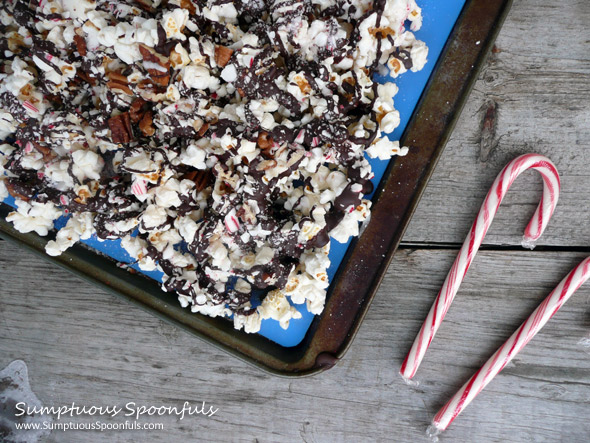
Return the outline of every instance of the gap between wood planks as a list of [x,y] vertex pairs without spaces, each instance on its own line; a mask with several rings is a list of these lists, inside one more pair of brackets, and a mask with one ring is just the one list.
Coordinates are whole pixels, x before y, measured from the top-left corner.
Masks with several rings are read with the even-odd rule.
[[[512,251],[545,252],[549,251],[554,252],[579,252],[590,253],[590,246],[565,246],[543,245],[538,245],[532,250],[524,248],[520,245],[490,245],[483,244],[478,250],[491,251]],[[407,250],[411,249],[424,250],[459,250],[463,244],[456,243],[434,242],[401,242],[398,248],[400,250]]]

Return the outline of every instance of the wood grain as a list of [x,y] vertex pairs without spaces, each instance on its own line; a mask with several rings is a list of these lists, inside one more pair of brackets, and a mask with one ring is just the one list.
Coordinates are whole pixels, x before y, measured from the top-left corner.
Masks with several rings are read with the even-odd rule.
[[[404,239],[406,245],[447,246],[452,249],[400,249],[349,352],[336,367],[316,377],[294,380],[272,377],[235,359],[6,242],[0,242],[0,367],[20,358],[29,366],[32,389],[45,404],[120,405],[132,401],[140,405],[182,406],[185,400],[197,405],[204,401],[220,410],[214,417],[188,417],[181,421],[169,415],[152,420],[164,423],[165,431],[78,432],[52,433],[49,442],[147,441],[334,442],[363,441],[428,441],[423,432],[434,414],[471,374],[499,347],[558,282],[586,254],[563,251],[480,251],[417,376],[419,387],[406,386],[396,373],[454,258],[456,245],[462,242],[490,184],[506,162],[522,153],[533,151],[552,157],[562,175],[563,193],[554,218],[539,244],[562,248],[587,248],[590,240],[589,201],[590,175],[587,165],[590,154],[590,3],[585,0],[516,0],[492,54],[479,79]],[[574,441],[588,441],[588,404],[590,400],[590,287],[583,287],[443,435],[442,441]],[[488,246],[517,245],[541,193],[541,179],[529,172],[516,181],[486,239]]]
[[[167,415],[150,421],[165,423],[165,431],[126,431],[107,433],[54,431],[48,441],[139,441],[164,439],[171,442],[198,439],[202,441],[385,441],[427,441],[424,430],[435,412],[512,332],[583,255],[578,253],[481,251],[416,376],[420,386],[407,386],[396,373],[454,258],[454,250],[403,250],[398,253],[350,351],[336,367],[316,377],[293,380],[269,376],[180,331],[20,249],[2,241],[0,245],[0,269],[3,285],[0,295],[0,367],[20,358],[28,364],[32,388],[44,404],[119,405],[132,401],[140,405],[182,406],[185,400],[197,404],[204,401],[220,410],[212,417],[188,417],[181,421]],[[590,286],[577,293],[526,348],[486,389],[444,435],[444,440],[499,441],[583,441],[588,430],[587,414],[590,397],[590,348],[583,345],[590,333]]]
[[[557,246],[590,246],[590,225],[587,221],[590,208],[590,175],[587,170],[590,159],[590,29],[590,2],[570,0],[557,3],[544,0],[521,0],[515,2],[496,42],[496,49],[491,55],[473,91],[404,238],[405,242],[462,243],[471,223],[495,177],[506,163],[518,155],[529,152],[535,152],[548,156],[557,166],[562,178],[562,193],[554,216],[538,244]],[[540,177],[533,171],[518,178],[507,196],[484,242],[493,245],[519,245],[526,225],[540,199],[542,186]],[[495,127],[492,140],[484,122],[490,103],[495,103]]]

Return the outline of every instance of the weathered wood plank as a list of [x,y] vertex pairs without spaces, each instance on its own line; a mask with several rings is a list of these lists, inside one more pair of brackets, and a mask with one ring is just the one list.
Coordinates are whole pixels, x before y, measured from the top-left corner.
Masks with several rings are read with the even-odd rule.
[[[569,0],[558,4],[541,0],[522,0],[515,3],[497,41],[497,51],[491,55],[469,99],[404,239],[408,242],[428,242],[461,243],[494,178],[508,161],[522,153],[535,152],[549,156],[556,164],[562,176],[562,194],[555,214],[539,244],[550,245],[588,245],[590,237],[590,223],[586,223],[590,204],[586,190],[590,188],[590,142],[590,29],[590,2]],[[486,244],[519,244],[524,228],[541,195],[541,180],[535,172],[529,172],[520,177],[508,195],[486,239]],[[491,135],[488,130],[482,131],[486,113],[492,103],[496,106],[495,129]],[[485,152],[480,152],[483,136]]]
[[[165,431],[81,432],[53,433],[48,441],[142,441],[158,439],[174,442],[191,440],[208,441],[425,441],[424,430],[433,414],[495,350],[584,254],[561,252],[481,252],[417,375],[419,387],[407,387],[396,373],[454,258],[455,251],[400,250],[349,353],[335,368],[316,377],[292,381],[269,376],[103,292],[16,247],[0,241],[0,368],[19,357],[28,363],[33,390],[45,404],[122,405],[131,400],[140,405],[182,405],[185,400],[198,405],[202,400],[220,409],[214,417],[161,418]],[[491,182],[504,164],[519,153],[535,151],[551,156],[563,175],[563,194],[557,212],[540,245],[587,246],[590,228],[584,217],[590,206],[583,191],[589,187],[588,158],[590,127],[590,30],[590,3],[583,1],[516,0],[496,45],[500,51],[492,55],[468,103],[404,240],[408,242],[461,243]],[[449,441],[587,441],[590,394],[590,289],[584,287],[473,403],[442,438]],[[540,194],[541,180],[531,172],[520,178],[507,198],[487,238],[487,244],[516,244]],[[495,120],[482,135],[482,122],[492,102],[496,106]]]
[[[181,421],[168,416],[153,420],[165,423],[165,431],[129,431],[104,434],[88,432],[54,432],[48,441],[103,441],[106,436],[114,441],[165,439],[172,442],[198,438],[205,441],[362,441],[427,441],[423,433],[432,415],[477,368],[500,345],[582,255],[574,253],[481,252],[417,375],[419,387],[406,386],[396,373],[454,257],[454,251],[400,250],[350,351],[336,367],[316,377],[292,380],[269,376],[184,333],[12,245],[0,241],[0,367],[19,357],[28,363],[33,390],[45,404],[120,405],[133,401],[140,405],[182,405],[186,400],[196,404],[206,401],[220,410],[213,418],[189,417]],[[590,332],[590,288],[580,291],[498,378],[482,393],[443,437],[449,440],[581,441],[586,437],[590,379],[590,348],[581,345]]]

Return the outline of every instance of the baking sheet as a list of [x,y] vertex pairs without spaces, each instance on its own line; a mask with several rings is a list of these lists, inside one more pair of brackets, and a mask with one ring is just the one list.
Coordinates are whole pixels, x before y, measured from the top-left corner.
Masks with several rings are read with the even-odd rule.
[[[394,81],[399,87],[399,92],[395,98],[395,107],[400,113],[401,124],[389,137],[393,140],[399,140],[407,125],[424,90],[447,40],[465,3],[465,0],[422,0],[418,2],[424,17],[422,29],[415,33],[417,38],[424,41],[429,49],[428,62],[423,70],[415,73],[410,71],[395,79],[384,76],[376,77],[379,82]],[[306,304],[294,305],[303,316],[299,319],[292,319],[287,330],[281,328],[278,321],[271,319],[263,320],[259,334],[285,347],[297,346],[303,340],[315,316],[307,311]],[[119,262],[128,264],[132,268],[159,282],[163,279],[163,273],[159,271],[142,271],[120,245],[120,240],[99,241],[94,235],[91,239],[81,241],[88,246],[111,257]],[[331,283],[340,266],[351,243],[342,244],[332,239],[330,254],[331,265],[327,272]],[[389,162],[376,159],[369,159],[375,176],[372,181],[376,190],[384,174]],[[64,226],[67,218],[63,216],[54,223],[55,228],[59,229]],[[14,199],[10,197],[3,202],[14,207]],[[176,298],[173,293],[169,295],[172,299]],[[373,198],[373,193],[365,198]]]
[[[352,241],[332,281],[323,315],[314,316],[302,341],[296,346],[286,347],[259,334],[249,334],[235,330],[227,319],[196,315],[181,307],[175,298],[164,292],[153,281],[138,273],[133,274],[122,269],[112,260],[82,245],[75,245],[56,258],[44,253],[45,243],[55,236],[41,237],[34,233],[20,234],[5,218],[12,209],[8,205],[0,204],[0,237],[14,242],[38,255],[134,305],[246,362],[272,374],[287,377],[298,377],[316,374],[332,367],[348,350],[364,318],[422,195],[449,138],[466,100],[511,6],[512,0],[467,0],[435,66],[432,51],[428,69],[433,71],[402,136],[402,144],[411,146],[412,154],[389,162],[373,199],[372,218],[361,237]],[[453,1],[448,1],[442,6],[432,3],[434,13],[442,16]],[[409,101],[397,96],[397,107]],[[430,4],[425,0],[421,6]]]

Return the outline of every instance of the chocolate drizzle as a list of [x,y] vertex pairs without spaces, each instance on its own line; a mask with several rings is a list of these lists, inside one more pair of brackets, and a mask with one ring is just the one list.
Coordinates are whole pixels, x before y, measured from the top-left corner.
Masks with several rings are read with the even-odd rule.
[[[138,53],[126,54],[126,47],[96,45],[96,39],[84,30],[92,24],[53,11],[49,14],[34,1],[15,0],[0,5],[0,9],[18,25],[0,25],[1,74],[15,77],[13,59],[24,60],[23,75],[36,77],[18,91],[0,90],[0,108],[12,116],[15,149],[5,160],[6,188],[15,198],[32,203],[52,203],[74,218],[90,213],[94,232],[99,239],[134,238],[140,249],[136,260],[153,260],[164,273],[163,289],[188,297],[194,305],[222,305],[238,315],[251,316],[250,293],[239,292],[233,287],[239,279],[248,281],[254,290],[284,289],[293,273],[303,272],[302,255],[316,253],[330,241],[330,234],[352,211],[367,209],[363,196],[372,192],[371,173],[365,152],[381,134],[375,105],[379,93],[371,78],[385,58],[394,57],[410,70],[413,66],[409,50],[395,46],[393,35],[381,29],[387,0],[376,0],[360,11],[352,0],[336,0],[326,7],[308,0],[202,0],[154,3],[150,0],[94,1],[94,9],[109,27],[124,23],[132,29],[126,39],[137,38],[143,18],[157,21],[142,38]],[[374,38],[374,52],[363,67],[354,65],[366,54],[358,54],[362,28],[370,19],[376,22],[368,31]],[[178,7],[189,11],[187,21],[168,39],[163,18]],[[75,40],[57,44],[47,30],[74,24]],[[31,35],[17,44],[8,36],[21,26]],[[237,19],[215,13],[235,7]],[[344,177],[338,186],[328,183],[327,175]],[[302,37],[312,26],[317,35],[308,42]],[[157,224],[146,218],[153,207],[158,211]],[[301,233],[308,224],[314,226],[313,234]],[[88,150],[90,159],[73,160]],[[170,245],[160,238],[169,235]]]

